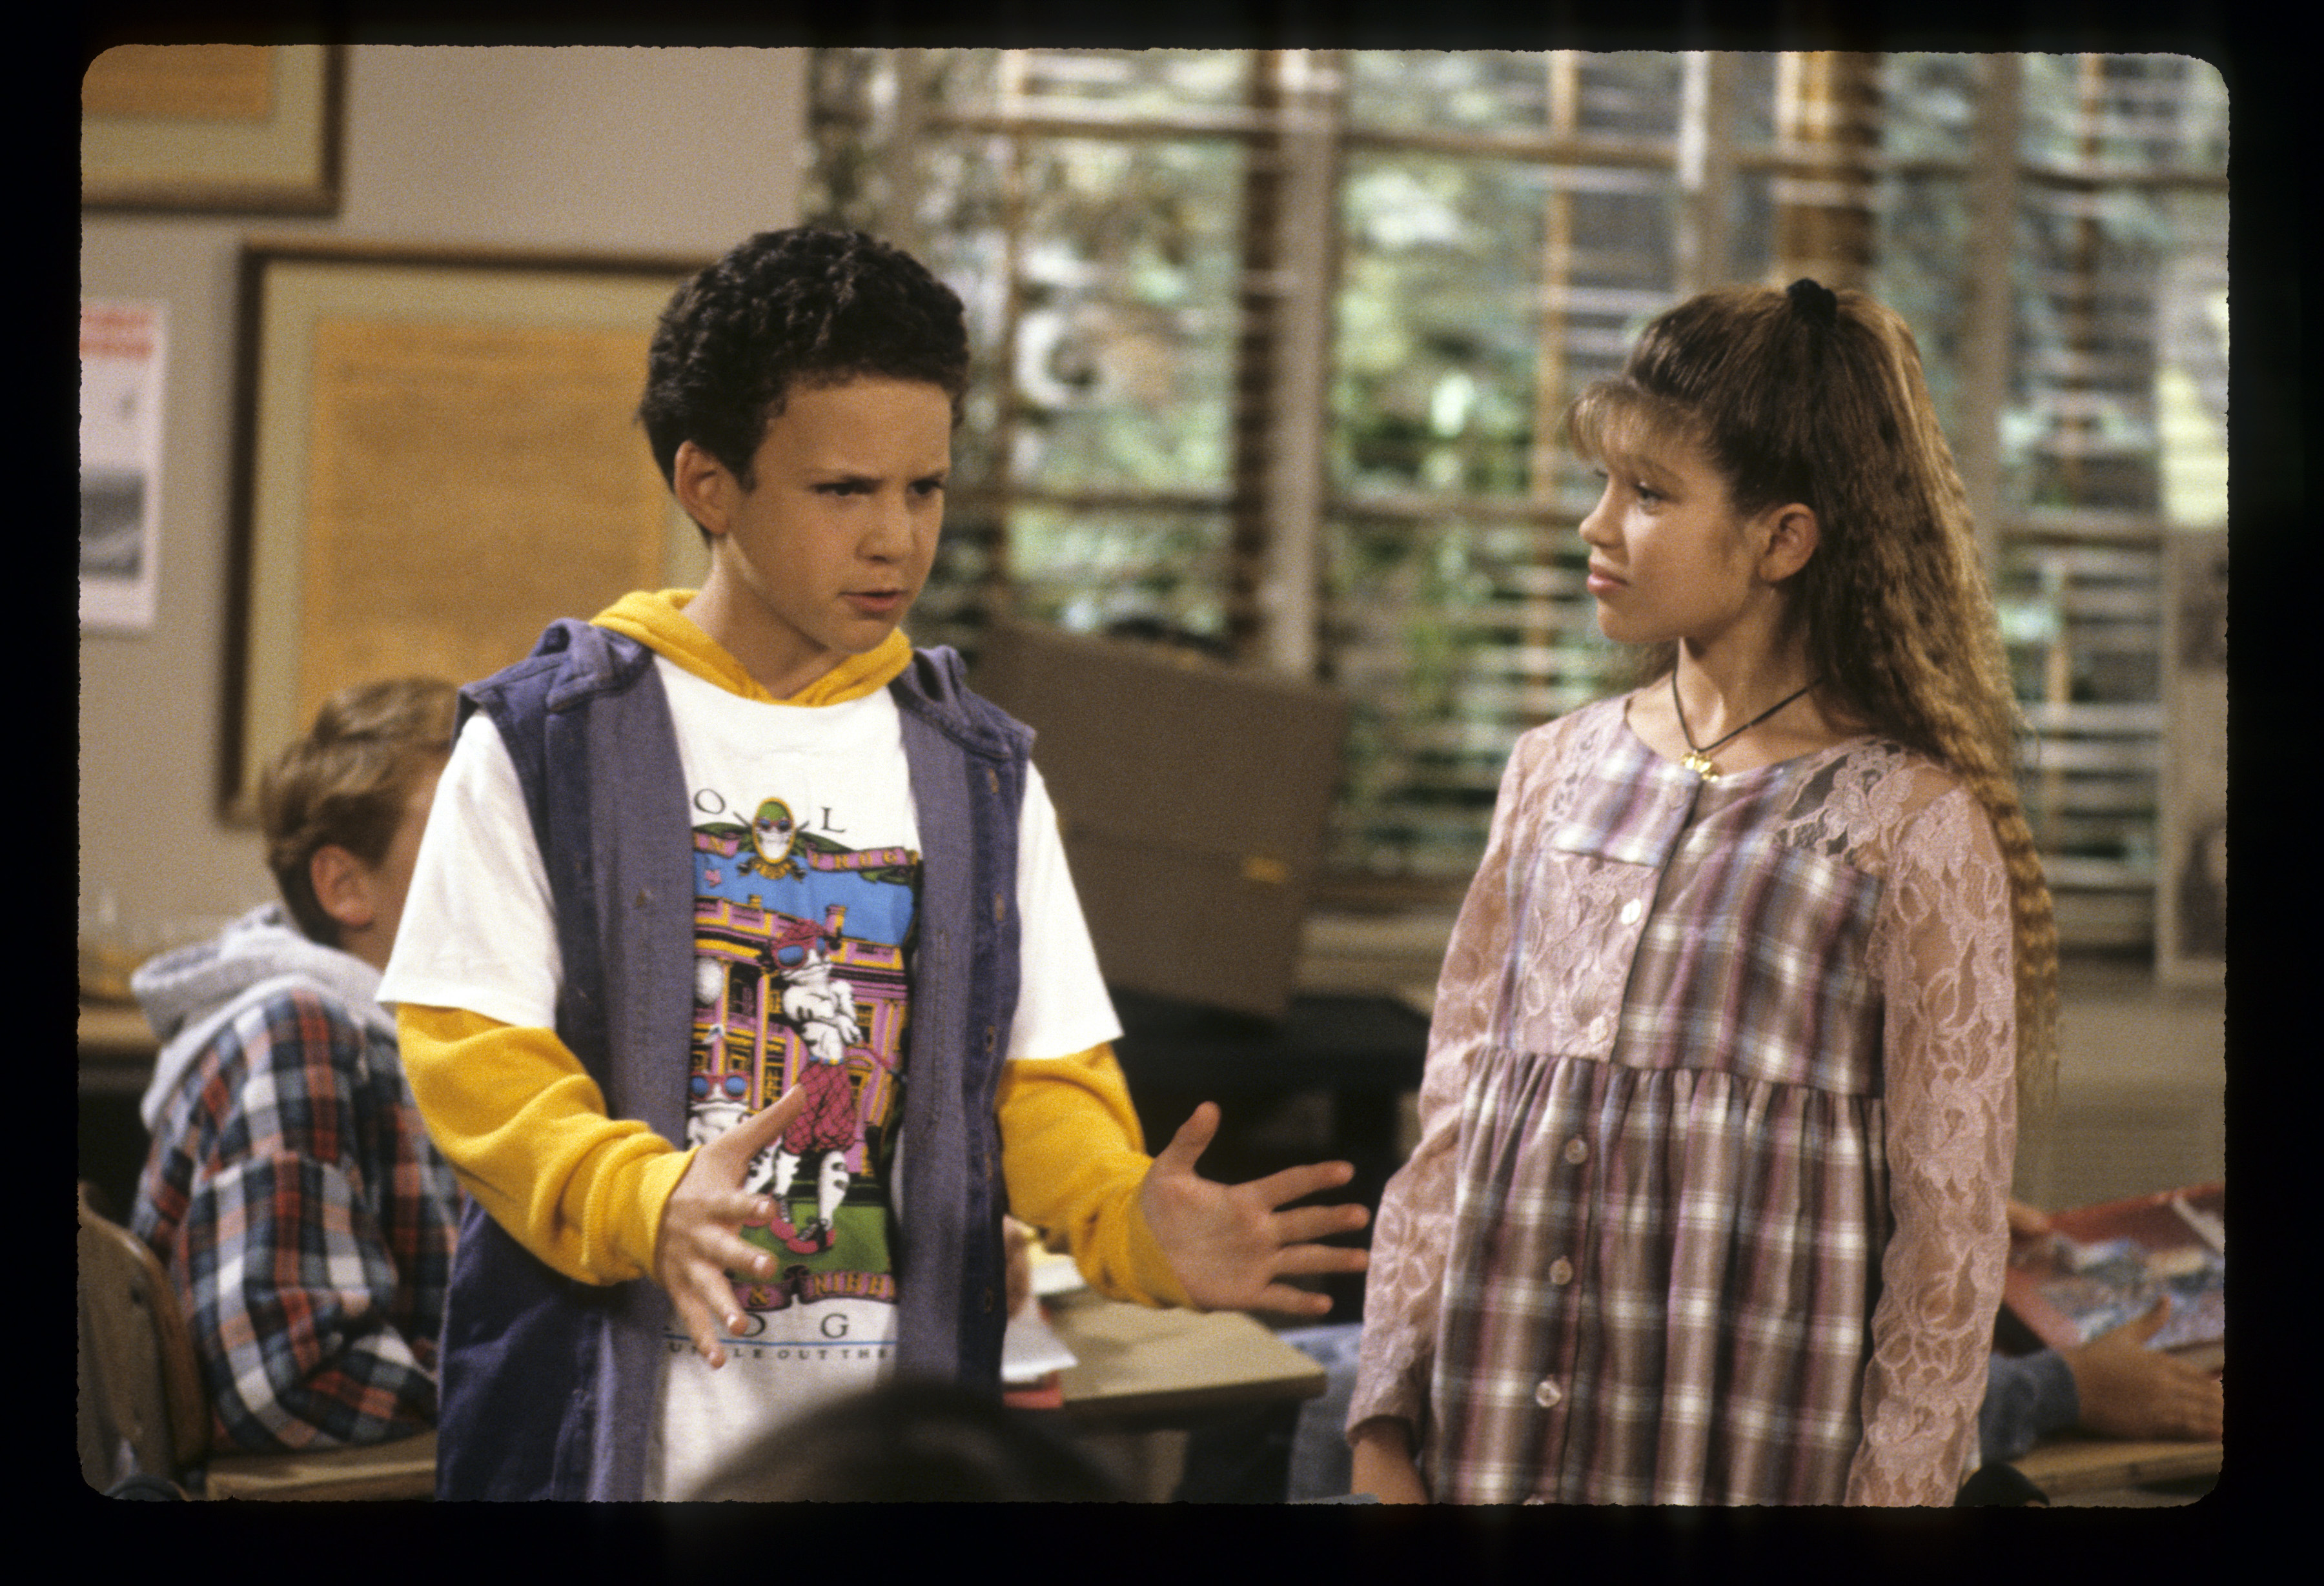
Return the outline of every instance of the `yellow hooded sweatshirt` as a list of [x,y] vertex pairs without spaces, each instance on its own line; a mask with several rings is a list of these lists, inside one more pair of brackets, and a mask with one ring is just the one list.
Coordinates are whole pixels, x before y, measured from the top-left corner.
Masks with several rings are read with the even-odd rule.
[[[529,1250],[562,1274],[600,1285],[650,1276],[664,1205],[694,1156],[635,1120],[609,1119],[601,1090],[553,1030],[507,1026],[466,1010],[405,1005],[397,1010],[402,1062],[429,1130],[468,1192]],[[997,1090],[1004,1176],[1011,1213],[1049,1234],[1065,1234],[1083,1274],[1100,1293],[1144,1304],[1187,1305],[1188,1297],[1144,1219],[1139,1194],[1149,1160],[1120,1068],[1108,1045],[1073,1055],[1007,1062]],[[688,671],[748,699],[807,708],[849,702],[884,687],[908,666],[912,650],[899,630],[867,654],[850,658],[795,696],[777,701],[683,611],[691,591],[629,594],[592,621],[639,641]]]

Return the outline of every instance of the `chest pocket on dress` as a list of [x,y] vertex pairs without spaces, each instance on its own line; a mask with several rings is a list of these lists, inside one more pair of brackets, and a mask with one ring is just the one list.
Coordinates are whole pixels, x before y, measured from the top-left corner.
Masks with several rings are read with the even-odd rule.
[[1512,899],[1517,967],[1503,1037],[1513,1048],[1552,1056],[1610,1059],[1622,1036],[1626,990],[1660,888],[1664,864],[1684,824],[1686,810],[1683,791],[1628,783],[1596,787],[1547,831],[1545,839],[1513,873],[1525,896]]

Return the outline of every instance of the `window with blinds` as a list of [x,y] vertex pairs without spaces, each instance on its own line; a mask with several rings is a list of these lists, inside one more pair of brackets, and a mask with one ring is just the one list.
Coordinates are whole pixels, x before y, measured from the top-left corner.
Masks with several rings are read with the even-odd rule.
[[973,652],[982,624],[1003,612],[1090,632],[1173,632],[1341,687],[1355,709],[1326,895],[1376,902],[1457,891],[1480,855],[1499,770],[1517,733],[1620,685],[1628,659],[1596,634],[1575,528],[1595,489],[1560,445],[1562,413],[1582,385],[1617,369],[1644,319],[1706,285],[1808,275],[1881,294],[1914,324],[1979,520],[2028,721],[2025,788],[2070,943],[2136,945],[2152,934],[2165,536],[2225,525],[2226,96],[2215,69],[2174,57],[1780,54],[824,50],[815,53],[809,219],[872,229],[925,257],[968,300],[980,366],[958,449],[946,546],[913,629]]

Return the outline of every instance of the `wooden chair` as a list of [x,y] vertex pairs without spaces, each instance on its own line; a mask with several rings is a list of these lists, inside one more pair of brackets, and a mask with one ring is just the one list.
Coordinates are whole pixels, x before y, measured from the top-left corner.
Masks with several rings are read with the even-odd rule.
[[79,1379],[77,1441],[83,1478],[102,1491],[135,1473],[162,1480],[181,1494],[213,1498],[282,1499],[383,1499],[431,1498],[434,1490],[437,1437],[434,1432],[387,1443],[274,1454],[211,1452],[213,1420],[190,1337],[164,1268],[143,1240],[100,1213],[92,1203],[90,1185],[78,1185],[78,1285]]

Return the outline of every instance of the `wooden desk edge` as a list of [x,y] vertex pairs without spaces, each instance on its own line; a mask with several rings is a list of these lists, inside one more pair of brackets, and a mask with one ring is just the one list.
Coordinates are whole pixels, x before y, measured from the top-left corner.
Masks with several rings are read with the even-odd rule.
[[[1322,1395],[1330,1385],[1326,1369],[1244,1312],[1207,1313],[1129,1305],[1083,1291],[1053,1301],[1052,1323],[1060,1338],[1082,1358],[1081,1363],[1060,1375],[1065,1398],[1057,1412],[1081,1426],[1102,1423],[1126,1429],[1169,1425],[1184,1418],[1203,1418],[1214,1412],[1304,1400]],[[1185,1388],[1142,1387],[1118,1392],[1089,1391],[1087,1373],[1102,1369],[1077,1344],[1076,1315],[1093,1313],[1137,1319],[1142,1328],[1168,1329],[1175,1325],[1215,1328],[1222,1319],[1249,1334],[1248,1342],[1274,1361],[1256,1374],[1231,1380],[1202,1382]]]
[[134,1004],[82,1002],[78,1007],[77,1044],[83,1056],[98,1055],[115,1059],[142,1058],[150,1064],[158,1051],[158,1043],[142,1010]]
[[2052,1495],[2118,1488],[2219,1473],[2223,1464],[2223,1443],[2149,1441],[2139,1442],[2074,1437],[2043,1443],[2011,1463],[2036,1487]]
[[1328,1376],[1320,1366],[1313,1379],[1282,1379],[1261,1383],[1226,1385],[1209,1388],[1093,1397],[1066,1397],[1056,1412],[1078,1427],[1135,1431],[1182,1427],[1187,1421],[1204,1419],[1216,1412],[1243,1412],[1271,1404],[1299,1403],[1321,1396],[1328,1386]]
[[381,1500],[431,1498],[435,1489],[438,1435],[433,1430],[386,1443],[275,1454],[227,1454],[212,1458],[207,1471],[206,1489],[210,1498],[256,1500],[306,1499]]

